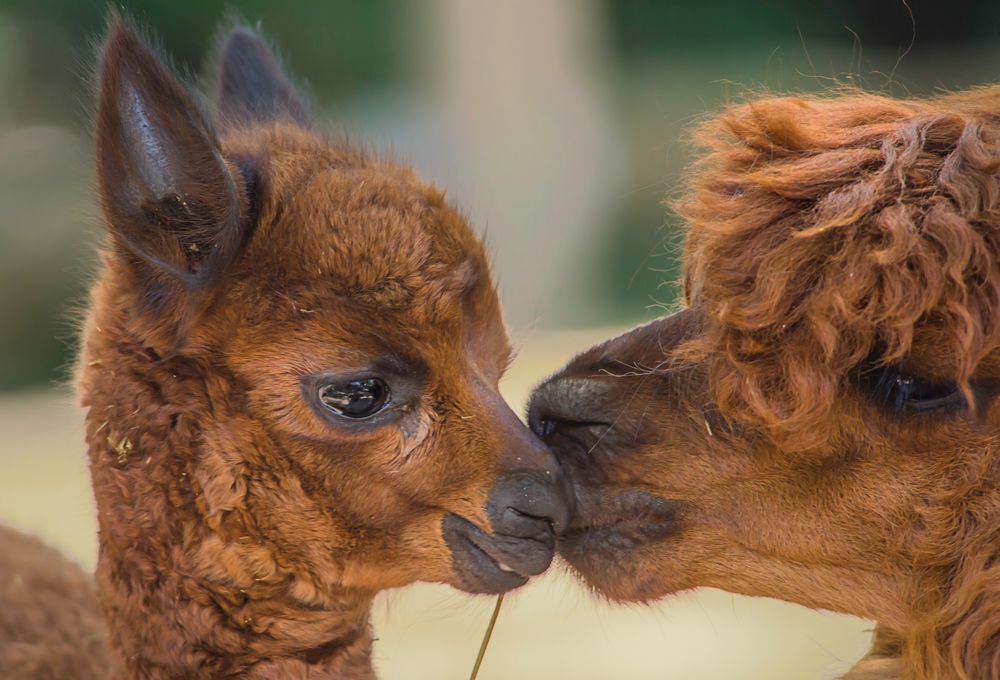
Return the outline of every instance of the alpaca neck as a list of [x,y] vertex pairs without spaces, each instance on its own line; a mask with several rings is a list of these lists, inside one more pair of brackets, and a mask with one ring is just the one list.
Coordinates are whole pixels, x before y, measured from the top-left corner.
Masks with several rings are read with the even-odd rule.
[[[372,593],[347,590],[319,593],[281,571],[280,560],[268,547],[240,541],[246,537],[227,522],[211,522],[202,515],[196,483],[186,465],[156,464],[140,442],[121,444],[123,436],[117,432],[106,438],[115,443],[113,460],[107,460],[107,445],[90,460],[101,532],[97,579],[119,678],[184,678],[236,676],[250,678],[373,678],[370,662],[371,637],[369,619]],[[251,561],[255,556],[267,566],[269,577],[253,576],[261,570]],[[132,456],[137,474],[128,474]]]
[[[92,323],[78,372],[78,386],[85,409],[88,450],[100,532],[97,582],[106,618],[117,680],[215,677],[372,679],[369,612],[374,593],[319,584],[289,567],[289,547],[255,532],[257,516],[235,499],[229,505],[219,500],[239,486],[231,474],[240,467],[241,441],[209,444],[206,426],[223,411],[236,390],[223,377],[192,361],[164,361],[118,325],[113,315],[96,310],[101,323]],[[241,422],[232,436],[254,432],[252,422]]]

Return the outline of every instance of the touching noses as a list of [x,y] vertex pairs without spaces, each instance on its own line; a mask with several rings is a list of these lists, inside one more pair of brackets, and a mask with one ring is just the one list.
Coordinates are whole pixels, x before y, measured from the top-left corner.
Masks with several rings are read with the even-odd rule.
[[540,478],[536,475],[515,473],[503,476],[491,489],[486,508],[494,532],[508,536],[535,540],[551,547],[554,543],[554,535],[564,530],[569,523],[571,512],[571,497],[561,474],[551,480]]
[[518,422],[518,427],[507,433],[505,451],[500,461],[500,473],[489,493],[486,510],[494,532],[508,536],[535,540],[548,545],[554,545],[554,536],[566,528],[572,516],[573,494],[553,453]]
[[556,535],[567,528],[573,513],[574,497],[570,486],[552,452],[530,432],[502,400],[496,398],[494,405],[493,433],[500,447],[495,477],[486,497],[485,510],[490,526],[488,532],[462,517],[449,512],[443,519],[442,534],[451,551],[453,564],[466,591],[482,593],[500,593],[522,585],[530,578],[547,570],[555,553]]

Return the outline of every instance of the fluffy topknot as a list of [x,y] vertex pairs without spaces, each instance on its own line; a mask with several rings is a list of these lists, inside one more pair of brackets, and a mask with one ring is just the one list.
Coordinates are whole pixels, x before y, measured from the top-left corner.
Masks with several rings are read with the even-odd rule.
[[684,196],[675,209],[689,224],[684,267],[685,300],[706,312],[706,332],[691,349],[711,358],[711,387],[720,410],[736,422],[764,427],[788,449],[807,449],[825,439],[829,411],[839,390],[862,362],[895,363],[914,351],[915,331],[933,327],[946,339],[939,352],[950,358],[952,378],[968,392],[969,381],[983,357],[997,346],[1000,330],[1000,85],[929,99],[900,100],[854,91],[823,96],[764,99],[729,107],[697,128],[693,139],[706,154],[694,164]]

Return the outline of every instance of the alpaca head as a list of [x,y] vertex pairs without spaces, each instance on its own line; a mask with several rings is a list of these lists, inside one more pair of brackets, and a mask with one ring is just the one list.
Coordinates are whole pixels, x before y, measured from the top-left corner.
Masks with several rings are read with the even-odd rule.
[[614,599],[645,600],[699,585],[774,597],[877,619],[925,650],[926,665],[995,663],[999,630],[1000,480],[1000,167],[1000,89],[988,89],[931,100],[901,101],[861,94],[812,99],[772,99],[732,107],[700,129],[696,138],[708,151],[694,167],[678,211],[690,225],[685,252],[685,309],[584,352],[537,390],[529,410],[532,425],[558,453],[576,489],[577,514],[559,549],[587,582]]
[[104,550],[143,551],[155,559],[188,560],[200,579],[236,586],[253,600],[286,585],[297,599],[322,607],[338,588],[364,594],[420,580],[445,582],[472,592],[503,593],[546,569],[568,510],[556,461],[507,406],[496,389],[511,354],[484,250],[462,217],[410,170],[370,156],[320,135],[266,45],[252,32],[238,27],[220,44],[214,110],[209,116],[157,55],[128,26],[115,22],[101,54],[96,128],[99,189],[108,229],[79,375],[88,426]]

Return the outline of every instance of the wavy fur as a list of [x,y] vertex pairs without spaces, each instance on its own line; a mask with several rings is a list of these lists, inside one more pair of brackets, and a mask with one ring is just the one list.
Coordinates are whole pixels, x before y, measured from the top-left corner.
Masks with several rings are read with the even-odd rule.
[[721,411],[739,423],[764,426],[787,447],[806,449],[825,439],[827,416],[846,377],[864,361],[891,364],[909,355],[919,330],[942,330],[940,351],[949,354],[952,367],[949,377],[966,388],[981,359],[997,345],[1000,328],[1000,188],[996,175],[1000,167],[1000,86],[932,99],[902,101],[859,92],[820,97],[786,97],[732,106],[697,129],[693,139],[708,153],[694,166],[686,196],[675,208],[691,224],[685,251],[684,285],[687,302],[707,310],[706,333],[689,349],[712,358],[711,387]]

